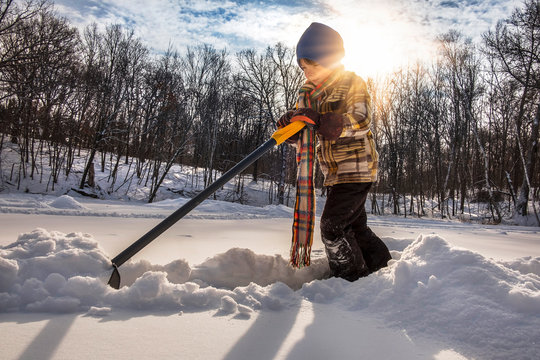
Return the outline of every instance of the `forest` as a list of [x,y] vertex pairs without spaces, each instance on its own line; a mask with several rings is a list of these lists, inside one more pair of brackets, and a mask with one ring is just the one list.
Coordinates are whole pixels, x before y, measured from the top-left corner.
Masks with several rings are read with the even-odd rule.
[[[175,163],[201,169],[206,186],[269,138],[281,114],[294,107],[298,90],[304,79],[293,50],[278,42],[264,50],[246,49],[233,54],[205,43],[182,49],[171,48],[160,53],[154,52],[130,29],[112,23],[102,28],[95,24],[80,30],[55,13],[53,1],[46,0],[0,0],[0,162],[5,162],[2,154],[7,148],[16,149],[18,160],[10,164],[0,163],[0,191],[9,183],[20,188],[22,178],[45,182],[51,190],[59,179],[70,175],[76,157],[85,156],[85,166],[80,175],[80,189],[93,188],[96,171],[109,172],[109,191],[113,191],[128,179],[117,175],[119,166],[128,165],[130,180],[146,184],[150,189],[147,201],[154,202],[157,191]],[[417,216],[459,217],[470,204],[485,204],[484,222],[498,224],[505,218],[517,218],[532,215],[539,226],[540,180],[538,148],[540,113],[540,0],[527,0],[476,42],[464,36],[458,28],[437,36],[438,54],[431,62],[416,62],[383,77],[366,79],[372,99],[373,130],[379,153],[379,179],[373,188],[372,213]],[[270,202],[283,204],[294,186],[296,169],[294,148],[281,144],[247,170],[244,176],[255,182],[263,180],[272,182]],[[50,176],[43,177],[43,166],[51,167]],[[318,172],[316,185],[322,188],[322,175]]]

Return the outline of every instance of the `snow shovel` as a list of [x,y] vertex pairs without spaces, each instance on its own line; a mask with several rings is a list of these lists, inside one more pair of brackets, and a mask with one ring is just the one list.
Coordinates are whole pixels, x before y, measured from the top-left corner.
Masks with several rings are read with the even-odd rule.
[[299,131],[306,125],[303,121],[295,121],[298,120],[306,120],[303,116],[299,116],[288,125],[274,132],[272,137],[206,188],[200,193],[193,198],[166,218],[114,258],[112,260],[113,271],[108,283],[112,288],[119,289],[120,285],[120,275],[118,268],[183,217],[235,176],[245,169],[273,147],[280,144]]

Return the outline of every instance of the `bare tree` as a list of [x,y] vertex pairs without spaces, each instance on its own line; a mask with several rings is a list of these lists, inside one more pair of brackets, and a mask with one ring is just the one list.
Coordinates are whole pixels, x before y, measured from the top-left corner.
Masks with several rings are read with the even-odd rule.
[[[532,108],[537,112],[532,117],[527,110],[530,102],[539,104],[540,76],[540,2],[536,0],[526,0],[523,8],[517,8],[508,19],[499,22],[495,30],[485,34],[484,39],[489,55],[497,61],[496,70],[500,70],[519,84],[522,92],[518,112],[514,120],[517,139],[520,149],[519,157],[521,158],[523,173],[523,179],[519,196],[516,206],[516,214],[523,216],[527,215],[529,195],[531,187],[531,178],[535,173],[535,166],[538,156],[538,148],[539,128],[538,123],[540,104]],[[524,147],[523,143],[529,145]],[[537,219],[540,224],[537,213]]]
[[480,114],[478,106],[484,90],[480,82],[481,63],[473,44],[470,39],[463,38],[462,34],[455,32],[450,32],[442,37],[443,55],[448,72],[447,77],[449,91],[452,95],[452,107],[455,121],[454,136],[456,147],[462,158],[458,160],[457,166],[459,170],[460,211],[463,215],[467,190],[476,182],[472,175],[476,172],[472,163],[474,156],[473,148],[469,138],[469,130],[472,134],[477,144],[482,162],[485,188],[489,195],[489,201],[495,223],[499,223],[502,219],[500,211],[497,203],[494,199],[490,178],[488,156],[480,139],[478,128]]
[[176,52],[170,50],[159,59],[155,72],[154,78],[156,82],[154,84],[156,97],[156,115],[153,120],[151,135],[151,145],[154,149],[153,156],[153,170],[151,174],[151,184],[148,202],[153,202],[162,183],[172,167],[178,160],[181,154],[187,150],[187,146],[191,135],[190,131],[192,127],[194,119],[189,116],[186,108],[185,93],[185,86],[183,82],[181,60]]
[[[250,95],[251,99],[256,105],[258,109],[258,113],[253,115],[253,120],[250,124],[252,128],[252,134],[251,136],[253,149],[261,143],[275,123],[279,109],[277,105],[278,87],[278,71],[276,65],[271,57],[271,53],[258,54],[253,50],[244,50],[237,54],[237,63],[241,71],[239,75],[239,84],[244,92]],[[257,181],[259,173],[259,161],[256,161],[253,166],[252,174],[253,176],[253,181]]]
[[117,137],[119,115],[124,108],[128,93],[127,81],[129,77],[128,66],[129,49],[133,46],[135,40],[132,32],[125,32],[120,25],[112,25],[107,27],[104,34],[99,34],[95,25],[85,29],[85,70],[88,74],[86,78],[90,81],[89,89],[95,90],[94,107],[93,114],[89,119],[93,134],[93,138],[89,146],[89,156],[79,185],[80,189],[84,188],[91,167],[93,167],[96,153],[100,150],[102,155],[101,170],[105,170],[105,155],[111,140]]
[[208,45],[188,49],[183,61],[184,65],[187,108],[189,115],[194,120],[195,150],[194,148],[195,164],[204,166],[204,182],[206,186],[212,181],[222,121],[226,112],[225,95],[228,89],[230,66],[225,51],[219,51]]
[[[65,140],[60,129],[64,120],[64,110],[63,103],[73,90],[73,70],[76,58],[77,31],[63,19],[57,19],[49,11],[43,10],[31,18],[27,18],[17,24],[18,32],[5,35],[13,46],[8,51],[18,54],[19,61],[4,65],[0,70],[3,80],[3,88],[11,103],[16,103],[15,117],[9,126],[13,141],[19,144],[21,157],[22,175],[34,178],[34,173],[38,169],[37,158],[40,152],[38,148],[49,145],[42,143],[52,141],[60,146]],[[56,183],[61,163],[65,160],[56,144],[51,150],[50,162],[53,164],[52,183]],[[29,174],[26,173],[26,164],[30,165]],[[23,49],[13,47],[17,44]]]
[[[272,47],[267,49],[268,53],[275,65],[279,74],[278,79],[278,99],[282,101],[278,106],[277,114],[281,114],[286,111],[294,108],[298,95],[298,91],[304,80],[303,74],[296,61],[296,56],[294,50],[279,43]],[[295,163],[294,158],[289,152],[289,146],[284,144],[280,146],[281,167],[280,165],[277,196],[279,204],[284,204],[285,191],[286,171],[290,164]]]
[[18,2],[11,0],[0,0],[0,69],[18,64],[22,62],[33,62],[39,54],[33,51],[34,44],[19,36],[21,31],[25,31],[29,25],[29,20],[36,18],[41,13],[50,7],[48,0],[29,0]]

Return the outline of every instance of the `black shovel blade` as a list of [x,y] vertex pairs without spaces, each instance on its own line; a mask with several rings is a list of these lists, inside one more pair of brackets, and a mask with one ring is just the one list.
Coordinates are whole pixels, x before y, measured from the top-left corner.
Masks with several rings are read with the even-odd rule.
[[113,264],[113,271],[109,280],[108,285],[109,285],[113,288],[118,290],[120,286],[120,281],[121,281],[119,272],[116,265]]

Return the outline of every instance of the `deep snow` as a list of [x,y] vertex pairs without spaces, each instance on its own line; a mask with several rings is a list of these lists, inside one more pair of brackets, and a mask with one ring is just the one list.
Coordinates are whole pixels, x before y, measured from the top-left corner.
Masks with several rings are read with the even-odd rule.
[[353,283],[327,276],[327,266],[318,235],[314,247],[314,265],[294,272],[287,264],[291,209],[280,206],[255,207],[208,200],[126,264],[120,267],[123,288],[115,290],[105,285],[111,272],[110,259],[186,200],[166,200],[151,205],[138,202],[102,201],[66,195],[60,197],[11,193],[0,195],[0,322],[0,350],[4,359],[35,358],[74,358],[276,359],[373,358],[398,359],[536,359],[540,351],[540,229],[514,226],[484,226],[445,221],[370,216],[370,223],[391,249],[393,257],[389,267]]

